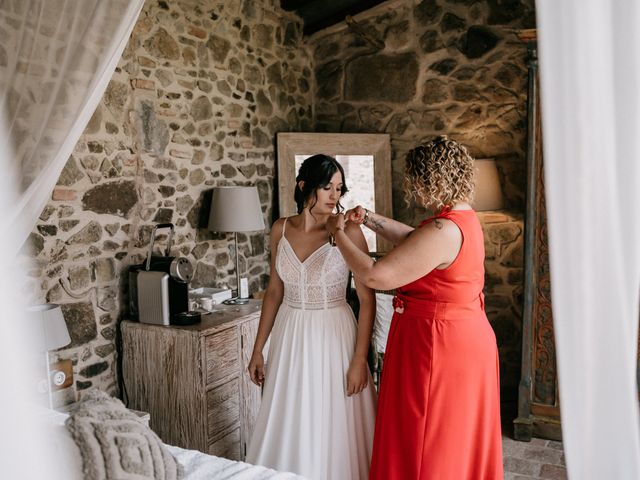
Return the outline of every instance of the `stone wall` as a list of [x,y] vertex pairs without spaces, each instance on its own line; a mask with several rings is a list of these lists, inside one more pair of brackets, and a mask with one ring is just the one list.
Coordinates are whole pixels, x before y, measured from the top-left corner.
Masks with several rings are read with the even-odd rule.
[[[229,184],[257,184],[267,226],[271,223],[274,175],[273,135],[279,131],[303,131],[311,129],[311,62],[302,44],[300,19],[281,10],[277,0],[188,0],[180,1],[148,0],[102,101],[68,161],[25,249],[36,261],[36,269],[31,271],[33,300],[62,303],[73,345],[57,353],[60,358],[73,358],[77,390],[95,387],[116,392],[115,347],[116,324],[126,310],[126,267],[143,259],[149,240],[152,223],[172,222],[177,226],[172,254],[186,256],[195,266],[194,286],[222,286],[234,282],[234,253],[231,235],[213,234],[201,227],[203,194],[213,186]],[[248,275],[252,292],[265,287],[268,276],[268,232],[240,236],[241,270]]]
[[[391,137],[394,217],[409,224],[416,224],[428,214],[416,205],[406,206],[401,188],[405,153],[417,144],[436,135],[445,134],[467,145],[475,158],[495,157],[502,177],[507,210],[520,219],[524,211],[527,73],[526,64],[526,46],[515,37],[513,29],[535,27],[534,0],[511,0],[507,2],[492,0],[391,0],[355,17],[356,23],[350,27],[344,24],[316,33],[309,41],[315,61],[315,124],[318,131],[377,133],[389,133]],[[522,257],[511,253],[522,250],[522,234],[501,239],[502,233],[511,235],[522,222],[507,215],[508,220],[487,224],[487,303],[492,307],[488,313],[500,343],[503,374],[503,387],[516,385],[519,380],[521,312],[520,298]],[[505,399],[514,399],[518,389],[508,391],[503,389]],[[496,253],[491,239],[497,235],[501,243]],[[503,269],[505,260],[509,262],[509,272]],[[490,283],[500,277],[500,285]]]
[[[405,153],[419,142],[439,134],[446,134],[464,143],[476,158],[493,157],[517,165],[505,169],[524,170],[526,123],[526,46],[515,37],[512,29],[534,26],[533,0],[514,0],[509,2],[466,0],[424,0],[418,3],[410,0],[397,0],[384,3],[356,17],[357,27],[350,28],[344,24],[317,33],[310,40],[316,66],[315,117],[317,130],[338,132],[390,133],[392,146],[394,214],[401,220],[415,225],[424,214],[419,208],[406,208],[400,187]],[[509,207],[522,208],[522,189],[507,189]]]
[[523,302],[523,262],[524,228],[523,215],[502,211],[498,212],[480,212],[479,217],[483,228],[485,239],[485,307],[486,313],[494,329],[499,348],[501,383],[501,396],[504,401],[513,401],[517,399],[518,384],[520,379]]

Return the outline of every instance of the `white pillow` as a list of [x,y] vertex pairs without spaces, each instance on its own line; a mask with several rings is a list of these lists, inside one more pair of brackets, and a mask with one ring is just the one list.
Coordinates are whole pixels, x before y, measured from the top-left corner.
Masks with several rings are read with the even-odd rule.
[[56,470],[55,475],[51,478],[58,478],[68,480],[83,480],[82,467],[82,458],[79,449],[65,425],[68,414],[42,407],[37,409],[38,420],[41,422],[43,429],[48,436],[48,444],[55,459]]

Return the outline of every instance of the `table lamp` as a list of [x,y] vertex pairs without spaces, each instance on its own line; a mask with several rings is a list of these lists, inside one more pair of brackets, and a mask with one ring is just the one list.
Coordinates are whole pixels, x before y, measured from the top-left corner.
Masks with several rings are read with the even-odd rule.
[[208,229],[215,232],[234,232],[235,252],[235,267],[237,283],[237,296],[224,302],[226,304],[243,304],[248,302],[248,298],[243,298],[241,294],[239,265],[238,232],[247,232],[263,230],[265,227],[258,192],[256,186],[225,186],[213,188],[211,207],[209,218]]
[[475,193],[472,206],[476,211],[483,211],[500,210],[504,208],[504,204],[501,185],[496,163],[494,159],[476,159],[474,165],[476,170],[475,183]]
[[65,378],[64,373],[60,371],[50,372],[49,351],[63,347],[71,343],[71,340],[62,311],[60,306],[55,304],[43,304],[29,307],[27,311],[32,322],[33,332],[35,336],[35,340],[38,351],[45,353],[46,367],[46,391],[48,395],[49,407],[53,409],[53,401],[51,389],[51,384],[60,385],[64,384]]

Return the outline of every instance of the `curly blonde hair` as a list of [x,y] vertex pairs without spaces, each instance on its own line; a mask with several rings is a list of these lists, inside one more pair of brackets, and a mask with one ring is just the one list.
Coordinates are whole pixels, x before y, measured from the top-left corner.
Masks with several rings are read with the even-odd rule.
[[439,136],[410,150],[406,156],[405,174],[403,184],[405,199],[409,205],[413,199],[424,208],[431,209],[440,209],[446,206],[452,207],[459,202],[472,202],[474,191],[474,161],[466,147],[454,140],[449,139],[445,136]]

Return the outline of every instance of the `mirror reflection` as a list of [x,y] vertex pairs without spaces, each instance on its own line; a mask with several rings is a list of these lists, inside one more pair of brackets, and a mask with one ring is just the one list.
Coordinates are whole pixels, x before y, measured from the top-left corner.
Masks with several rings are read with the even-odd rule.
[[[359,205],[375,212],[374,165],[374,155],[335,155],[336,160],[341,164],[345,172],[346,184],[349,190],[347,194],[341,199],[341,203],[345,209],[349,209]],[[370,252],[376,252],[377,248],[376,236],[374,232],[368,229],[362,229]],[[295,154],[295,170],[298,171],[303,161],[314,154]]]

